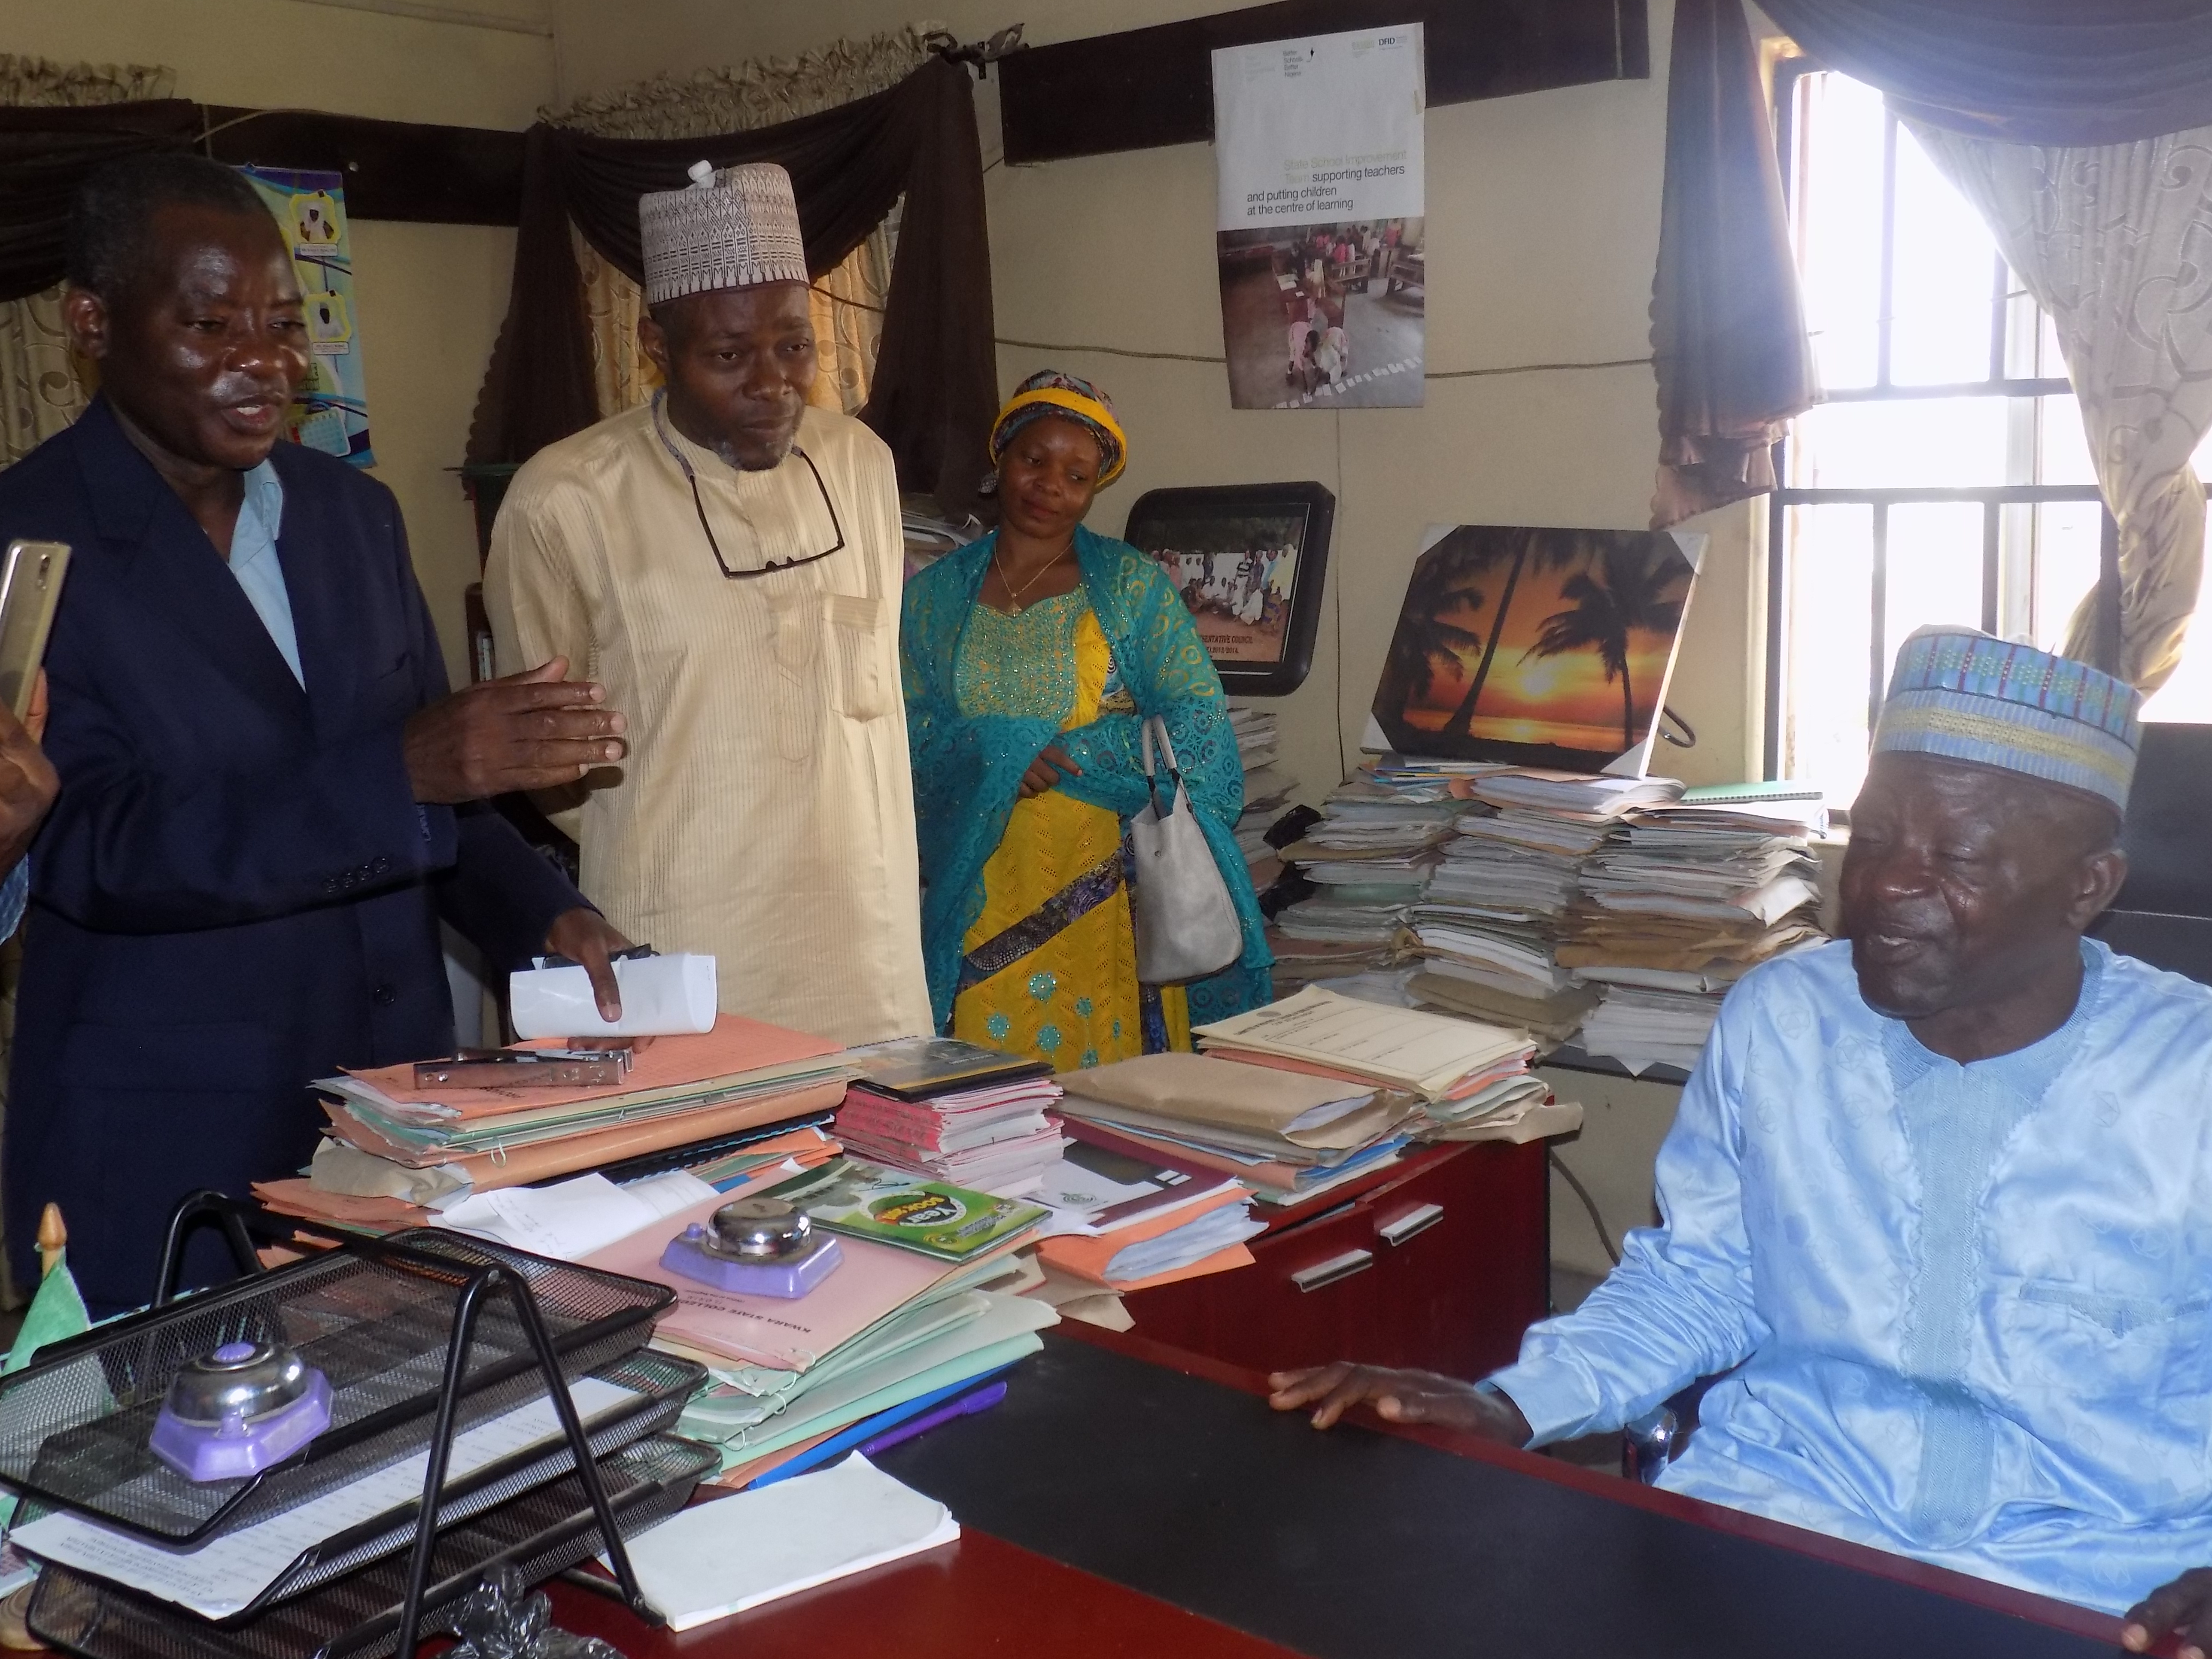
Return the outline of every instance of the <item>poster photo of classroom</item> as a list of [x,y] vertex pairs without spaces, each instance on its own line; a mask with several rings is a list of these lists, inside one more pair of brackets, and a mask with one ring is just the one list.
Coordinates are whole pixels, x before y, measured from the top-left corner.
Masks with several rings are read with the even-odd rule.
[[1419,406],[1423,401],[1425,280],[1423,218],[1407,217],[1224,230],[1218,233],[1218,259],[1232,406],[1244,410]]

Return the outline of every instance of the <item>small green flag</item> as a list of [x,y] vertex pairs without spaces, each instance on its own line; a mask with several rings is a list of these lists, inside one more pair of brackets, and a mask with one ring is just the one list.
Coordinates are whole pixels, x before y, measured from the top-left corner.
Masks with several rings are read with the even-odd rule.
[[38,1290],[27,1311],[14,1346],[0,1364],[0,1376],[24,1370],[42,1346],[80,1334],[92,1328],[88,1310],[66,1263],[65,1249],[58,1251],[52,1268],[43,1275]]

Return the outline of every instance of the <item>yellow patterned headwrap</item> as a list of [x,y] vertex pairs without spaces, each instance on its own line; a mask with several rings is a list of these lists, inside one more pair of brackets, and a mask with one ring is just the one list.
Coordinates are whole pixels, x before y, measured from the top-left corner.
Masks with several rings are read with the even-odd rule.
[[1102,489],[1113,483],[1126,470],[1127,437],[1106,395],[1091,384],[1077,377],[1048,369],[1030,376],[1002,408],[994,422],[989,445],[991,460],[997,465],[1015,433],[1034,420],[1048,415],[1067,416],[1092,432],[1101,445],[1102,465],[1097,484]]

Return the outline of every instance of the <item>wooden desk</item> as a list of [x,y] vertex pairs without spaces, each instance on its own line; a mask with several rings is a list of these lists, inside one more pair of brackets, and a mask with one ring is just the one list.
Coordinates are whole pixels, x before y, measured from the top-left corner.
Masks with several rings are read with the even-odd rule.
[[1133,1339],[1069,1326],[1015,1374],[1005,1404],[884,1454],[883,1468],[949,1504],[967,1534],[958,1546],[675,1638],[643,1631],[618,1607],[562,1586],[555,1594],[562,1623],[609,1637],[632,1658],[767,1659],[767,1656],[896,1652],[904,1659],[965,1659],[978,1654],[1118,1655],[1382,1659],[1466,1654],[1569,1659],[1858,1659],[1884,1654],[1985,1659],[2112,1659],[2117,1620],[1540,1457],[1433,1431],[1346,1426],[1325,1436],[1261,1403],[1259,1376]]

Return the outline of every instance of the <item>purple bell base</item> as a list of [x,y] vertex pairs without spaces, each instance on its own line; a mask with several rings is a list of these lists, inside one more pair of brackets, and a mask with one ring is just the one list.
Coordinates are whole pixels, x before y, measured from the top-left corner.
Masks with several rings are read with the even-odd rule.
[[216,1427],[188,1424],[175,1417],[166,1406],[161,1410],[149,1444],[156,1457],[194,1483],[251,1477],[290,1456],[331,1426],[331,1391],[325,1375],[313,1370],[307,1392],[283,1409],[250,1425],[234,1418]]

